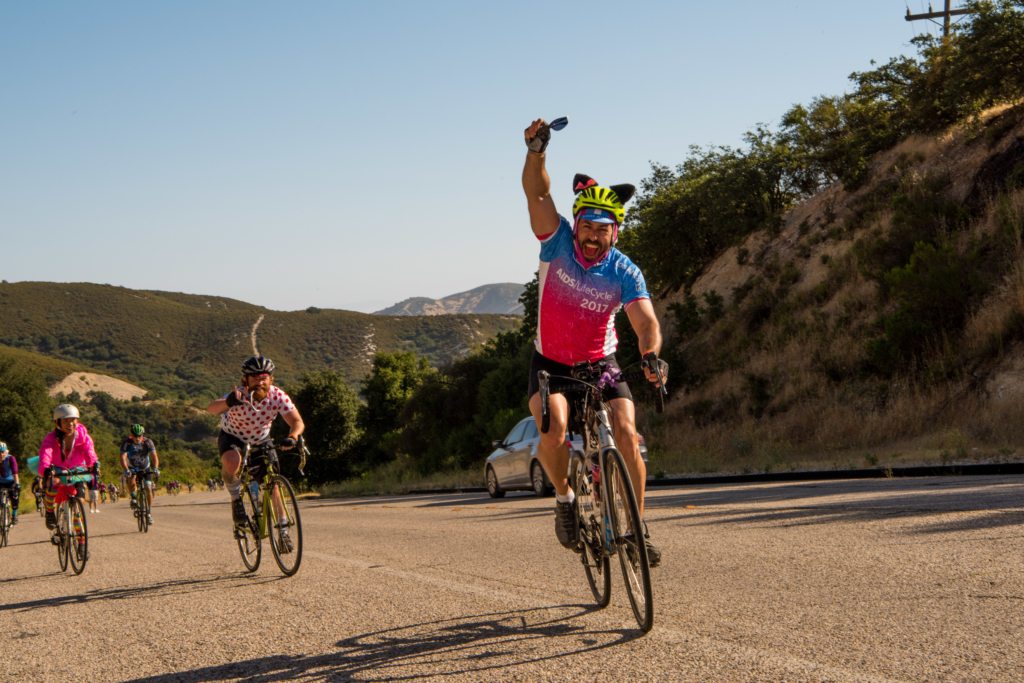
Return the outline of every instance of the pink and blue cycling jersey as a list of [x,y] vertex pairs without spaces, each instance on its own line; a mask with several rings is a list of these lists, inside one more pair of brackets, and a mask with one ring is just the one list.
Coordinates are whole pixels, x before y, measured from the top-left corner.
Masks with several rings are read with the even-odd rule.
[[650,298],[643,275],[638,267],[626,256],[614,247],[599,261],[586,268],[577,258],[571,224],[562,215],[556,232],[541,238],[539,275],[538,330],[535,345],[538,352],[545,357],[567,365],[598,360],[615,352],[618,342],[614,324],[615,314],[620,308],[640,299]]

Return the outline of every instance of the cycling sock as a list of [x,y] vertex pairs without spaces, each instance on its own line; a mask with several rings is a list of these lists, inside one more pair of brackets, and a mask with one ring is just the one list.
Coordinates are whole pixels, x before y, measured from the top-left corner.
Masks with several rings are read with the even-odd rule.
[[237,481],[227,484],[227,488],[231,498],[233,500],[239,499],[241,495],[241,480],[235,480]]
[[567,503],[571,504],[575,500],[575,496],[574,492],[571,488],[566,495],[556,495],[556,501],[560,503]]

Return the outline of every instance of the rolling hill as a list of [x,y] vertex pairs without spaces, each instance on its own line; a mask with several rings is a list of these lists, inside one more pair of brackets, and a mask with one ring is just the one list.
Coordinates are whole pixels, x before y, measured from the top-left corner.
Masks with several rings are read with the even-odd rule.
[[71,372],[87,369],[116,376],[146,388],[154,396],[186,398],[211,394],[236,377],[240,360],[253,352],[253,339],[259,351],[276,359],[282,384],[296,381],[304,372],[323,369],[338,371],[354,383],[367,374],[376,351],[413,351],[441,366],[467,353],[501,331],[518,326],[518,317],[490,315],[450,315],[426,317],[393,317],[317,308],[293,312],[281,312],[222,297],[135,290],[102,284],[25,282],[0,284],[0,350],[9,356],[32,351],[29,361],[44,367],[51,383]]

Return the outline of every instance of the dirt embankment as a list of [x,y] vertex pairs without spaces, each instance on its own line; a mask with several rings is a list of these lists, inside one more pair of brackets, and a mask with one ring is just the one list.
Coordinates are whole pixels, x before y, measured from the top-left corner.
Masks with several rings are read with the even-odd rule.
[[50,396],[75,392],[84,397],[91,392],[104,392],[119,400],[130,400],[137,396],[141,398],[147,393],[145,389],[121,380],[101,374],[80,372],[69,375],[51,387],[49,391]]

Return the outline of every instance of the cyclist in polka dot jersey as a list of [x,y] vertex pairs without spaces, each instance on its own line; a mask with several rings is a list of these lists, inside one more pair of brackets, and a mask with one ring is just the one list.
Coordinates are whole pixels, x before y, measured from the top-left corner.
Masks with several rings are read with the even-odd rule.
[[241,498],[240,473],[243,451],[246,445],[253,445],[263,442],[269,437],[271,425],[279,414],[289,426],[289,436],[279,444],[280,450],[287,451],[295,447],[298,437],[304,432],[304,424],[299,412],[288,395],[281,389],[273,385],[274,362],[268,358],[260,355],[248,358],[242,365],[242,383],[224,396],[211,402],[207,409],[212,414],[221,416],[221,429],[218,442],[222,465],[222,476],[232,500],[232,514],[235,524],[244,523],[246,518]]

